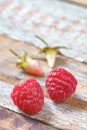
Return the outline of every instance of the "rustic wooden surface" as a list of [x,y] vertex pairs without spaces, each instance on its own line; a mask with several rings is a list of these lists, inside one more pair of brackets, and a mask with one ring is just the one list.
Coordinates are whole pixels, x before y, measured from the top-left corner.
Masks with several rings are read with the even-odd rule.
[[[48,0],[40,1],[42,0],[31,0],[33,1],[25,0],[12,0],[14,2],[11,2],[11,0],[4,0],[5,1],[0,1],[0,34],[2,34],[6,35],[11,38],[33,44],[39,47],[43,47],[44,46],[39,40],[35,38],[35,35],[39,35],[40,36],[46,40],[50,46],[58,45],[62,45],[68,47],[67,51],[64,49],[60,49],[61,53],[70,58],[73,58],[79,61],[87,63],[87,28],[87,9],[80,6],[77,6],[73,4],[66,2],[62,1]],[[49,5],[49,9],[48,7]]]
[[[36,48],[32,45],[27,44],[12,40],[3,36],[0,36],[0,41],[2,44],[2,46],[0,46],[0,88],[0,106],[4,107],[17,113],[21,113],[21,114],[35,119],[52,126],[53,127],[66,130],[74,130],[72,129],[81,130],[86,130],[87,128],[87,91],[86,87],[87,81],[87,65],[85,64],[83,64],[74,60],[66,58],[67,57],[57,55],[56,66],[54,67],[63,67],[67,69],[73,73],[76,77],[78,81],[78,84],[76,93],[69,99],[65,102],[60,104],[54,104],[49,98],[46,92],[45,91],[45,88],[44,83],[46,75],[48,74],[50,70],[45,60],[44,59],[44,55],[40,55],[40,63],[42,64],[44,72],[45,72],[45,77],[39,78],[41,77],[35,77],[42,85],[43,89],[45,93],[45,101],[45,105],[42,111],[39,113],[33,116],[26,115],[17,109],[17,107],[13,104],[11,99],[10,98],[10,94],[14,85],[20,82],[29,77],[33,77],[32,75],[30,76],[26,75],[21,69],[16,67],[15,64],[12,64],[10,63],[13,59],[16,60],[15,56],[11,55],[11,53],[7,50],[10,48],[15,50],[19,52],[20,48],[27,51],[29,54],[33,55],[33,50],[37,55],[38,49],[39,48]],[[8,126],[9,128],[9,124],[7,122]],[[28,50],[32,50],[31,52]],[[2,126],[4,127],[4,123]]]
[[[17,50],[17,45],[19,49],[21,48],[23,44],[19,42],[15,41],[5,37],[6,36],[0,36],[0,43],[3,43],[1,44],[0,45],[0,50],[1,54],[0,58],[0,93],[1,95],[2,90],[1,89],[3,87],[5,87],[5,91],[6,90],[6,86],[2,86],[1,80],[2,81],[6,82],[6,84],[9,83],[15,84],[21,81],[21,73],[23,73],[22,70],[18,69],[17,69],[15,65],[10,63],[11,60],[12,62],[12,58],[13,59],[11,54],[10,54],[8,50],[9,48],[13,48],[13,50],[15,46]],[[6,108],[4,100],[2,98],[3,105],[1,104],[1,100],[0,103],[0,130],[21,130],[19,129],[24,130],[57,130],[57,129],[50,126],[48,126],[44,124],[40,123],[40,121],[33,120],[28,117],[28,118],[24,116],[8,110]],[[25,45],[25,47],[23,46],[25,49],[30,47],[32,51],[32,47],[35,51],[39,49],[35,49],[35,47],[31,46],[29,46]],[[30,76],[23,74],[22,79],[24,78],[28,78]],[[7,90],[8,92],[10,88],[7,88]],[[5,66],[5,64],[7,64],[8,62],[8,65]],[[2,96],[0,95],[0,100]],[[5,94],[5,98],[7,98],[6,96]],[[9,69],[13,68],[12,69],[12,70]],[[28,49],[27,50],[29,53]],[[18,75],[13,75],[16,74]],[[7,104],[9,104],[8,102]],[[11,108],[10,110],[12,110]]]
[[[78,81],[78,84],[76,92],[72,97],[63,103],[59,104],[56,104],[51,101],[48,96],[46,92],[44,83],[45,81],[46,75],[49,73],[50,69],[48,66],[44,55],[38,55],[38,53],[39,49],[32,45],[31,42],[29,44],[8,38],[5,36],[1,35],[0,38],[0,130],[16,130],[14,129],[21,130],[55,130],[59,129],[64,130],[87,130],[87,64],[81,63],[75,60],[74,57],[71,59],[64,56],[57,55],[57,58],[55,67],[64,67],[75,75]],[[42,111],[34,116],[30,116],[25,114],[18,110],[16,106],[13,104],[11,99],[10,98],[10,94],[14,85],[30,77],[32,77],[36,78],[42,85],[45,95],[45,105]],[[39,61],[42,66],[43,69],[45,74],[45,77],[34,77],[35,76],[25,74],[21,69],[16,67],[14,63],[13,65],[11,62],[16,60],[16,57],[12,55],[9,51],[9,49],[12,49],[18,51],[23,50],[28,52],[28,54],[32,55],[38,58]],[[79,27],[84,30],[82,31],[84,34],[83,41],[87,39],[85,38],[86,34],[86,30],[83,29],[86,28],[86,10],[81,8],[81,10],[77,7],[77,12],[80,10],[81,12],[79,16],[78,13],[77,13],[77,17],[78,18],[74,19],[80,21]],[[87,53],[86,52],[85,54],[83,49],[86,49],[86,43],[82,42],[81,44],[79,42],[80,49],[79,54],[81,58],[85,61],[84,56],[87,57]],[[66,29],[65,27],[65,32],[69,35],[71,26],[67,27]],[[71,22],[69,23],[72,23],[74,14],[72,17],[68,16],[68,13],[67,14],[68,17]],[[80,37],[79,32],[79,30],[77,34],[75,31],[74,35],[78,38]],[[76,26],[77,26],[79,22],[75,23],[75,28],[78,30]],[[17,39],[18,37],[14,37],[14,35],[11,35],[13,39]],[[3,10],[3,6],[0,6],[0,11]],[[53,28],[57,27],[55,22]],[[84,48],[83,47],[81,51],[81,45],[85,45],[84,46]],[[69,8],[67,11],[68,12],[70,8],[69,7],[69,5],[66,7]],[[86,2],[86,0],[83,0],[82,3]],[[81,0],[77,1],[81,4]],[[44,124],[40,123],[40,121],[44,123],[46,124]],[[76,9],[71,6],[70,7],[74,9]],[[0,32],[2,35],[3,33],[4,32]],[[67,33],[67,28],[69,32]],[[84,13],[84,18],[83,15],[83,11]],[[65,4],[63,5],[65,8]],[[2,18],[0,15],[0,19]],[[66,43],[67,39],[65,39]],[[19,38],[21,41],[20,36]],[[22,41],[24,41],[23,38]],[[74,49],[73,52],[75,52]],[[83,54],[81,52],[82,50]],[[1,26],[0,29],[1,31]],[[80,38],[79,41],[81,40]]]
[[22,115],[17,114],[2,107],[0,107],[0,130],[58,130],[56,129],[41,123],[39,121],[33,120]]

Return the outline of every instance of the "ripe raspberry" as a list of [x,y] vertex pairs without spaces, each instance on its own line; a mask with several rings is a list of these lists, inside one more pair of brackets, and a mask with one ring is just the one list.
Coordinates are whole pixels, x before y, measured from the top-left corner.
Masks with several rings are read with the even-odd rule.
[[31,78],[32,79],[29,79],[22,83],[15,86],[11,94],[11,98],[12,98],[15,105],[18,106],[19,109],[28,114],[35,114],[39,112],[42,108],[44,104],[44,95],[41,87],[37,81],[35,79]]
[[73,75],[64,69],[60,68],[58,68],[53,70],[52,70],[47,77],[46,82],[46,88],[49,95],[52,100],[56,102],[61,102],[65,100],[69,97],[74,93],[76,89],[77,81]]

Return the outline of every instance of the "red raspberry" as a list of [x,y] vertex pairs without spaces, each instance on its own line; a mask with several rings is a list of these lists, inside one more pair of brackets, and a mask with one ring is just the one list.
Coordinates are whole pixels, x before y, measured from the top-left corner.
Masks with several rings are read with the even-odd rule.
[[18,106],[19,109],[28,114],[35,114],[39,112],[42,108],[44,104],[44,95],[41,87],[38,82],[34,79],[30,78],[32,79],[29,79],[22,83],[15,86],[11,94],[11,98],[12,98],[15,105]]
[[58,68],[53,70],[52,70],[47,77],[46,82],[46,88],[49,95],[52,100],[56,102],[61,102],[65,100],[69,97],[74,93],[76,89],[77,81],[73,75],[64,69],[60,68]]

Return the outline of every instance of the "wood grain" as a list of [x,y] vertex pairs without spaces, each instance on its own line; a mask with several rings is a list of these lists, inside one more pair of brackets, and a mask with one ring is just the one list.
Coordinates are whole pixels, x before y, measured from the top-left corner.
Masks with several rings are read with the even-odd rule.
[[[0,8],[2,9],[0,12],[0,34],[3,34],[11,38],[29,43],[34,44],[34,45],[39,47],[42,48],[44,47],[44,44],[37,39],[36,40],[35,35],[38,35],[45,39],[48,43],[49,46],[65,46],[69,49],[60,49],[61,53],[65,55],[67,57],[73,58],[81,62],[83,62],[87,63],[87,37],[87,9],[80,6],[77,6],[73,4],[66,2],[62,1],[48,0],[40,1],[42,0],[34,0],[30,1],[26,0],[17,0],[13,0],[9,5],[5,6],[6,4],[7,1],[9,2],[11,0],[4,0],[5,1],[0,1]],[[18,8],[21,7],[20,9]]]
[[0,130],[16,130],[14,129],[19,130],[58,130],[51,127],[41,123],[42,122],[39,122],[35,120],[28,118],[30,117],[26,117],[22,115],[20,115],[18,114],[8,110],[2,107],[0,107]]
[[[45,105],[42,111],[39,113],[33,116],[30,116],[24,113],[17,109],[17,107],[13,104],[11,99],[10,98],[10,94],[12,90],[14,85],[8,84],[4,82],[1,82],[0,80],[0,86],[3,86],[1,87],[0,88],[0,105],[5,107],[6,108],[21,114],[31,118],[39,120],[45,123],[55,127],[57,128],[70,130],[70,129],[85,130],[86,130],[87,126],[87,100],[86,103],[79,98],[80,102],[80,105],[78,99],[78,95],[74,97],[71,98],[70,101],[68,101],[64,103],[58,104],[54,104],[49,98],[45,98]],[[9,87],[9,91],[8,89]],[[84,97],[83,98],[84,100]],[[76,104],[78,105],[75,105]]]
[[[69,99],[65,102],[60,104],[56,104],[51,101],[48,96],[45,90],[44,82],[45,82],[46,75],[49,73],[50,69],[48,66],[46,61],[44,55],[38,55],[38,58],[37,56],[38,52],[38,48],[37,48],[32,45],[24,43],[7,38],[4,36],[0,36],[0,40],[2,44],[2,46],[0,46],[0,74],[1,72],[0,77],[0,106],[4,107],[17,113],[38,120],[51,126],[59,129],[66,130],[74,130],[72,129],[81,130],[86,130],[87,128],[87,91],[86,87],[87,83],[87,65],[65,57],[60,55],[57,55],[55,68],[56,67],[64,67],[75,75],[78,81],[78,84],[76,93]],[[16,84],[30,77],[32,77],[36,78],[41,84],[44,91],[45,97],[45,105],[42,111],[39,113],[33,116],[30,116],[25,114],[19,110],[17,108],[13,103],[11,99],[10,98],[10,94],[15,84]],[[34,77],[35,76],[25,74],[21,69],[16,67],[15,64],[12,64],[10,63],[13,59],[15,62],[16,58],[16,57],[11,54],[8,50],[9,48],[13,49],[19,52],[22,49],[27,51],[29,55],[34,55],[33,52],[34,52],[37,54],[35,55],[38,59],[39,57],[40,64],[42,65],[45,75],[45,77]]]

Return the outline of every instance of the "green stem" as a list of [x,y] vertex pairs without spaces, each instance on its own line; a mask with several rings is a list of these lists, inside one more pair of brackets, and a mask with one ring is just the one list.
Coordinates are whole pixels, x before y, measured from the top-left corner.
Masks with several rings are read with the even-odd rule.
[[64,48],[65,49],[69,49],[67,47],[61,46],[56,46],[52,48],[56,49],[60,49]]
[[42,38],[36,35],[34,36],[39,39],[41,41],[47,46],[48,46],[48,43]]
[[21,58],[21,56],[11,49],[9,49],[9,51],[19,58],[20,60]]

